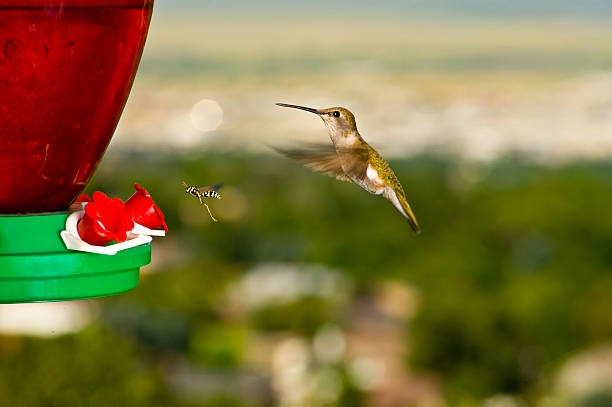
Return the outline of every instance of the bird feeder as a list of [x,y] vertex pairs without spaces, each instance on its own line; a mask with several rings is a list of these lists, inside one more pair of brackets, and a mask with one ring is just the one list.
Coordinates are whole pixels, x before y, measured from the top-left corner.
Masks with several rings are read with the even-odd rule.
[[69,250],[59,237],[70,214],[68,209],[89,182],[109,143],[127,99],[143,49],[152,12],[153,0],[0,0],[0,133],[0,292],[0,303],[65,300],[100,297],[126,292],[139,284],[139,267],[150,263],[150,243],[108,255]]

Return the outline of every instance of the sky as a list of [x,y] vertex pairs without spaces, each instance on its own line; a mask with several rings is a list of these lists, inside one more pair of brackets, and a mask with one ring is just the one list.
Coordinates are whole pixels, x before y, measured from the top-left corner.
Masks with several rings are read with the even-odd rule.
[[263,13],[281,14],[294,11],[320,13],[342,13],[357,14],[368,13],[393,14],[402,13],[411,14],[418,13],[457,16],[488,16],[538,18],[589,18],[604,19],[612,17],[612,2],[608,0],[516,0],[512,1],[502,0],[388,0],[377,2],[365,0],[315,0],[301,1],[261,0],[256,2],[249,0],[175,0],[171,1],[158,1],[155,7],[160,12],[180,13],[196,10],[205,10],[212,13],[221,12],[230,12],[234,13],[259,11]]

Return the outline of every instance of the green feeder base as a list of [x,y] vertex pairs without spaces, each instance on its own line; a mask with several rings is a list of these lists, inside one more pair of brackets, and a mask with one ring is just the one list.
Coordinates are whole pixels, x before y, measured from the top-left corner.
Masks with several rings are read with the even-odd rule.
[[121,251],[114,255],[105,255],[67,250],[58,234],[64,229],[68,212],[30,215],[0,216],[0,303],[7,303],[53,301],[95,298],[119,294],[131,290],[139,284],[139,268],[150,263],[150,243]]

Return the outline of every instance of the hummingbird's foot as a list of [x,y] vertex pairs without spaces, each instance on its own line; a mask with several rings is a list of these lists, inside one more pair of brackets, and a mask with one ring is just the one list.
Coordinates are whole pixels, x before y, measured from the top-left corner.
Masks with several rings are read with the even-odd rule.
[[205,203],[203,203],[207,210],[211,218],[214,222],[218,222],[218,221],[212,214],[210,210],[208,205]]

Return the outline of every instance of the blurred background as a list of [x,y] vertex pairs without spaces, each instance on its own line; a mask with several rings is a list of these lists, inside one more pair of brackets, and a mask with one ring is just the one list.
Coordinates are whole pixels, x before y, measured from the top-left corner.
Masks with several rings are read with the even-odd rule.
[[[612,407],[612,216],[612,23],[612,3],[604,0],[513,1],[491,0],[334,1],[160,0],[155,6],[149,36],[131,95],[113,141],[86,192],[99,190],[127,200],[136,181],[147,188],[167,217],[169,236],[153,241],[152,264],[142,269],[140,286],[127,294],[100,300],[0,306],[0,406],[227,406],[238,407],[367,406]],[[345,106],[355,113],[361,134],[390,161],[424,230],[418,238],[387,202],[351,185],[315,174],[272,152],[266,145],[329,140],[321,120],[311,115],[274,106],[275,101],[316,107]],[[214,224],[195,198],[184,195],[182,180],[192,185],[227,183],[210,207],[221,222]]]

